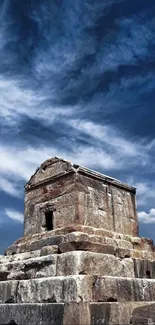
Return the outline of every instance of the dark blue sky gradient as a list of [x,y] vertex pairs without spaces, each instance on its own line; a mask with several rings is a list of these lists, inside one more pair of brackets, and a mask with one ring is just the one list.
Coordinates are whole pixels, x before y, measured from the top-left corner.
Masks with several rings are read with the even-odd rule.
[[155,169],[154,165],[155,145],[155,135],[154,128],[155,112],[154,108],[155,98],[155,0],[53,0],[29,0],[25,1],[15,0],[0,0],[0,150],[0,241],[1,253],[13,240],[22,235],[22,224],[24,204],[24,191],[23,186],[42,161],[53,156],[60,156],[112,176],[137,187],[137,196],[140,225],[140,233],[144,236],[154,237],[155,217]]

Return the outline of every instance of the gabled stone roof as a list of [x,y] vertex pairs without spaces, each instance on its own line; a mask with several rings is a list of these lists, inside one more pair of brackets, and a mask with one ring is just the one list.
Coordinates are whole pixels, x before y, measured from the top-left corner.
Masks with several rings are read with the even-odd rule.
[[49,159],[44,162],[40,166],[32,176],[28,182],[25,186],[25,188],[27,191],[46,182],[52,181],[54,179],[61,177],[70,173],[77,173],[90,178],[96,179],[99,181],[108,183],[135,193],[136,192],[136,188],[126,184],[116,179],[90,169],[71,162],[58,157],[54,157],[54,158]]

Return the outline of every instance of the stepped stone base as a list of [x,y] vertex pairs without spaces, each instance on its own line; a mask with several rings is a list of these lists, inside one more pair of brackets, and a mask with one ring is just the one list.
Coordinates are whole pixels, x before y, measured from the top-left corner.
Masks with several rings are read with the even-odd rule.
[[141,238],[129,236],[94,228],[81,226],[71,226],[53,230],[47,234],[47,232],[24,237],[17,241],[6,251],[6,256],[0,256],[0,321],[0,325],[7,324],[13,320],[18,325],[114,325],[155,325],[155,250],[152,241],[146,238]]
[[[155,278],[155,249],[151,240],[146,238],[140,238],[109,232],[103,229],[98,229],[89,227],[74,226],[55,230],[48,233],[46,232],[24,237],[15,242],[6,252],[6,256],[0,257],[0,281],[12,279],[20,280],[25,279],[46,277],[76,275],[80,274],[87,275],[100,275],[142,278]],[[82,231],[75,231],[77,229]]]
[[88,325],[149,325],[154,324],[155,320],[155,304],[150,302],[132,303],[85,303],[80,303],[62,304],[53,303],[55,304],[10,304],[0,305],[0,325],[14,324],[19,325]]

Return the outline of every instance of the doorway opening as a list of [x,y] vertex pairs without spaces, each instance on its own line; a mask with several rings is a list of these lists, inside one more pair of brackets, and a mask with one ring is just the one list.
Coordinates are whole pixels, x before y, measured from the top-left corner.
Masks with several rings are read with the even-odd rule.
[[53,211],[46,211],[45,213],[46,227],[47,232],[48,231],[53,230]]

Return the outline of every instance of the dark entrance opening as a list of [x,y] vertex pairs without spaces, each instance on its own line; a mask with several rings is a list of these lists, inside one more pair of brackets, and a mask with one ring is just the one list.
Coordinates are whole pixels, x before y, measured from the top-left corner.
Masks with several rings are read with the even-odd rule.
[[53,230],[53,211],[47,211],[45,212],[46,226],[46,230],[48,231]]
[[146,272],[146,278],[151,278],[151,273],[148,269]]

